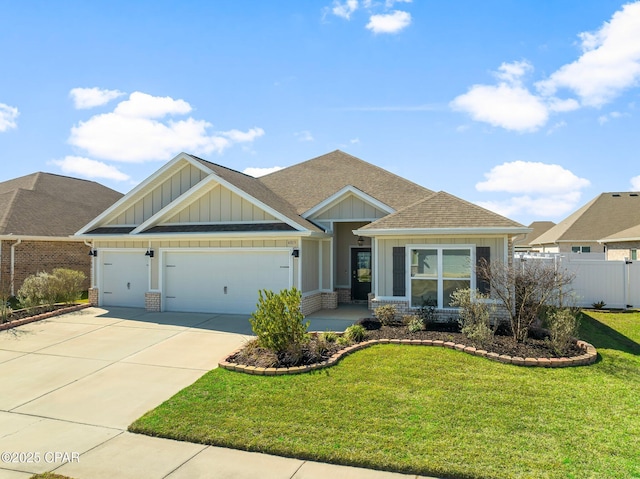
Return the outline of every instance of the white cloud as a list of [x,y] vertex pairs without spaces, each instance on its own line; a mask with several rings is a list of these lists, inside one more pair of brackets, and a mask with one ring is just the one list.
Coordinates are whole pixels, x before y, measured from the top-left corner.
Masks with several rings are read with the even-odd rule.
[[134,92],[125,100],[119,103],[112,112],[96,115],[72,127],[68,143],[85,151],[90,156],[111,161],[138,162],[169,159],[180,151],[187,151],[198,154],[220,153],[236,143],[248,143],[265,134],[261,128],[253,128],[245,132],[234,130],[218,132],[211,132],[212,125],[208,122],[190,117],[182,120],[164,119],[168,115],[183,115],[191,112],[192,108],[186,101],[173,99],[169,97],[156,97],[140,92]]
[[521,214],[531,215],[544,218],[558,218],[575,209],[581,198],[581,189],[591,185],[589,181],[576,175],[559,165],[536,162],[515,161],[496,166],[484,175],[486,180],[476,184],[476,190],[483,192],[492,192],[517,193],[521,194],[505,200],[478,202],[479,205],[507,216],[515,216]]
[[112,100],[124,95],[125,93],[118,90],[107,90],[94,87],[92,88],[74,88],[70,91],[69,95],[73,101],[76,109],[87,109],[106,104]]
[[395,3],[412,3],[412,0],[386,0],[385,3],[385,8],[389,9],[393,7]]
[[472,119],[510,130],[522,132],[536,130],[547,122],[549,114],[546,105],[537,97],[524,88],[501,82],[498,86],[482,85],[475,85],[465,94],[459,96],[450,103],[452,109],[468,113]]
[[630,182],[633,190],[636,191],[640,191],[640,175],[637,176],[632,178],[631,178]]
[[332,13],[335,15],[348,20],[350,19],[351,15],[358,7],[358,0],[347,0],[343,3],[341,3],[337,0],[334,0],[333,4]]
[[586,32],[579,34],[583,53],[576,61],[563,66],[548,78],[535,84],[539,91],[546,96],[554,95],[559,89],[566,88],[576,93],[581,99],[583,105],[598,107],[612,100],[624,90],[638,84],[640,77],[640,1],[624,5],[613,17],[594,33]]
[[349,140],[350,144],[356,144],[360,143],[360,139],[358,138],[354,138]]
[[522,77],[529,72],[533,71],[533,67],[530,62],[525,60],[521,61],[515,61],[511,63],[502,63],[498,69],[498,71],[493,74],[500,80],[511,85],[520,85],[522,81]]
[[309,142],[314,141],[314,137],[312,136],[311,132],[307,130],[302,130],[304,131],[297,132],[293,134],[298,138],[298,141],[305,142]]
[[589,181],[576,175],[559,165],[536,162],[514,161],[495,166],[489,172],[484,174],[486,180],[476,184],[476,190],[482,191],[517,193],[560,194],[581,189],[590,185]]
[[375,34],[386,33],[396,34],[411,24],[411,17],[410,13],[403,11],[396,10],[391,13],[371,15],[366,28],[370,30]]
[[622,117],[624,116],[628,116],[628,114],[624,114],[620,112],[614,111],[607,114],[602,115],[598,117],[598,121],[600,125],[602,125],[613,119],[617,119]]
[[563,128],[567,126],[567,123],[564,121],[560,121],[558,122],[557,122],[548,129],[546,133],[549,135],[553,133],[557,130]]
[[256,167],[249,167],[243,170],[243,173],[257,178],[283,169],[283,167],[277,166],[273,167],[268,167],[264,168]]
[[0,103],[0,132],[3,132],[9,129],[18,127],[17,126],[16,120],[19,115],[19,111],[16,107],[12,107],[3,103]]
[[84,157],[72,156],[67,156],[61,160],[53,160],[52,163],[60,167],[65,174],[76,175],[86,178],[101,178],[119,181],[126,181],[131,178],[120,171],[115,167],[99,161],[89,159]]

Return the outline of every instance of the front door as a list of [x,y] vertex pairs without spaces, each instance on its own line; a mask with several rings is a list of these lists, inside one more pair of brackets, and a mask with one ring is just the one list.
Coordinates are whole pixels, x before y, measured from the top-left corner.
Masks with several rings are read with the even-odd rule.
[[353,248],[351,251],[351,296],[352,300],[368,300],[368,295],[371,291],[371,280],[372,276],[371,257],[371,248]]

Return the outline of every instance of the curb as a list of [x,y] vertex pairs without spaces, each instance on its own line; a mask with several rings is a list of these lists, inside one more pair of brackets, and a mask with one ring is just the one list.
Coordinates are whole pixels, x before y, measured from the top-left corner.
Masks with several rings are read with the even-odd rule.
[[88,308],[92,306],[91,304],[88,303],[84,304],[80,304],[63,308],[57,310],[44,313],[22,319],[0,324],[0,331],[11,329],[16,327],[56,316]]

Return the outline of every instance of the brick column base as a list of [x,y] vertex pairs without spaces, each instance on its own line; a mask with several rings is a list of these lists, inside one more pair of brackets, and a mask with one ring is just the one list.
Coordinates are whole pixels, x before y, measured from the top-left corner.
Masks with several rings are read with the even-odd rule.
[[97,288],[89,288],[88,291],[88,299],[89,303],[93,306],[98,306],[99,300],[99,289]]
[[338,303],[338,292],[323,292],[321,300],[322,302],[322,309],[337,309]]
[[145,308],[147,312],[161,312],[161,293],[157,292],[145,292]]

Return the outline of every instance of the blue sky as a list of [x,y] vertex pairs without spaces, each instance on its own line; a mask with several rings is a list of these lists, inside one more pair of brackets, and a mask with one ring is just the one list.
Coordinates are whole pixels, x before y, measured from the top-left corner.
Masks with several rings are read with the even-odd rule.
[[236,0],[198,1],[0,1],[0,150],[2,157],[0,181],[39,171],[92,179],[120,191],[129,190],[182,150],[229,167],[257,175],[264,169],[288,166],[338,148],[436,191],[443,190],[527,224],[535,220],[559,220],[601,192],[640,190],[640,3],[603,0],[461,0],[454,2],[417,0],[261,1]]

